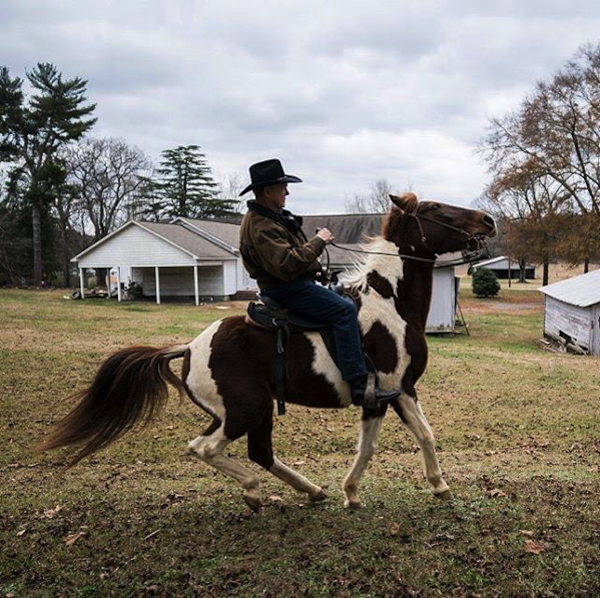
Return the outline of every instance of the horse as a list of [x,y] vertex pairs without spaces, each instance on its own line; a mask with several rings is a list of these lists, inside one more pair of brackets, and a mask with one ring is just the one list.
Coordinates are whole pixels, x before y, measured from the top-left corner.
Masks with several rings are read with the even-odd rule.
[[[137,423],[149,423],[159,412],[168,398],[168,386],[172,385],[212,417],[212,422],[201,435],[189,442],[189,450],[202,461],[237,480],[243,490],[246,503],[255,511],[261,508],[258,474],[222,453],[228,444],[246,435],[249,459],[315,502],[327,498],[323,489],[275,457],[272,446],[273,406],[275,395],[275,333],[249,325],[243,316],[231,316],[214,322],[190,343],[161,347],[133,346],[118,351],[104,360],[90,386],[74,396],[80,402],[59,422],[39,450],[48,450],[65,446],[84,445],[70,461],[71,465],[115,441]],[[431,201],[420,201],[412,192],[399,196],[391,195],[391,208],[382,223],[382,234],[363,246],[364,253],[344,282],[355,296],[364,349],[374,365],[381,388],[401,390],[398,397],[389,403],[420,445],[425,474],[434,496],[447,501],[453,496],[443,476],[436,456],[435,437],[420,404],[414,387],[426,369],[428,354],[425,330],[432,292],[434,264],[439,255],[480,247],[486,237],[496,233],[495,221],[482,211]],[[286,402],[316,408],[345,408],[351,405],[350,390],[318,332],[294,333],[287,352]],[[357,455],[343,483],[346,508],[361,507],[358,489],[362,473],[374,453],[388,404],[362,410]],[[169,361],[183,357],[181,379],[169,369]]]

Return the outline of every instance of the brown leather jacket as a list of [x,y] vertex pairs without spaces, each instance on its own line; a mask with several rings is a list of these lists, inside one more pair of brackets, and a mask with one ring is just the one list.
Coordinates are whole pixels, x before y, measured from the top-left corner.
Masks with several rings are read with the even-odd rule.
[[256,279],[260,289],[265,290],[279,284],[303,277],[314,279],[315,275],[321,268],[318,259],[326,244],[322,239],[316,236],[308,240],[298,225],[294,225],[294,216],[283,210],[284,217],[253,202],[248,202],[249,208],[242,221],[240,231],[240,250],[244,265],[252,278]]

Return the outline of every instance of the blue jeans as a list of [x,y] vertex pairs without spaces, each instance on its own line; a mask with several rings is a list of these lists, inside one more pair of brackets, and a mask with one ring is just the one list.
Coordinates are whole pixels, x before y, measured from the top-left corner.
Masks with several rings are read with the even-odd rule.
[[338,356],[338,362],[344,381],[361,376],[365,376],[368,372],[366,363],[362,348],[356,309],[353,302],[349,299],[342,297],[329,289],[321,286],[308,279],[298,279],[288,283],[283,283],[267,290],[261,291],[263,295],[270,297],[285,307],[303,317],[322,323],[326,323],[332,325],[334,340]]

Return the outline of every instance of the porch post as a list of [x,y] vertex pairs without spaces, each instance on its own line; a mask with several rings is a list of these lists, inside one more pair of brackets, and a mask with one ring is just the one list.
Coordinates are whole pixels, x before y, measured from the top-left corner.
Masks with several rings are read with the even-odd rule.
[[84,299],[84,286],[85,288],[84,279],[84,268],[79,267],[79,271],[80,283],[80,287],[81,299]]
[[[122,300],[121,281],[121,277],[120,266],[117,266],[116,271],[117,269],[117,297],[119,302],[123,301]],[[110,268],[109,270],[109,289],[110,287]]]
[[155,271],[156,291],[156,303],[159,304],[161,303],[160,294],[160,282],[159,267],[155,265]]
[[195,305],[199,307],[199,289],[198,270],[198,266],[194,264],[193,268],[194,274],[194,278],[195,300]]

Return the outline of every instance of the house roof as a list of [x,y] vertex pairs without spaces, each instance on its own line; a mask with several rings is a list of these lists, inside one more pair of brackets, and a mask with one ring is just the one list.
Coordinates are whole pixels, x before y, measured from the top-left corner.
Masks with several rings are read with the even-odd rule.
[[[499,256],[494,258],[493,258],[480,262],[475,266],[473,267],[474,269],[482,267],[489,268],[489,266],[496,265],[504,261],[508,261],[508,256]],[[511,269],[519,269],[519,264],[515,260],[511,260]],[[526,268],[534,268],[535,266],[531,264],[526,264]]]
[[213,242],[182,226],[177,224],[173,224],[146,222],[139,223],[143,228],[147,229],[191,253],[196,257],[200,259],[209,258],[231,258],[233,251],[220,247]]
[[569,304],[581,307],[587,307],[600,302],[600,269],[568,279],[542,287],[538,290],[546,295]]
[[132,226],[136,226],[161,239],[181,249],[187,253],[198,259],[220,259],[232,257],[232,252],[225,249],[217,245],[213,242],[180,225],[160,223],[129,221],[119,228],[76,255],[71,261],[77,261],[82,257],[93,251],[100,246],[108,242],[126,228]]
[[315,233],[317,228],[328,228],[334,235],[337,242],[344,244],[357,244],[365,242],[367,238],[377,236],[381,234],[381,225],[384,214],[339,214],[335,215],[311,215],[303,217],[303,230],[310,239]]
[[207,220],[184,218],[179,217],[175,219],[172,223],[180,222],[186,225],[202,235],[209,240],[217,243],[224,249],[236,255],[239,245],[239,224],[230,223],[212,220]]

